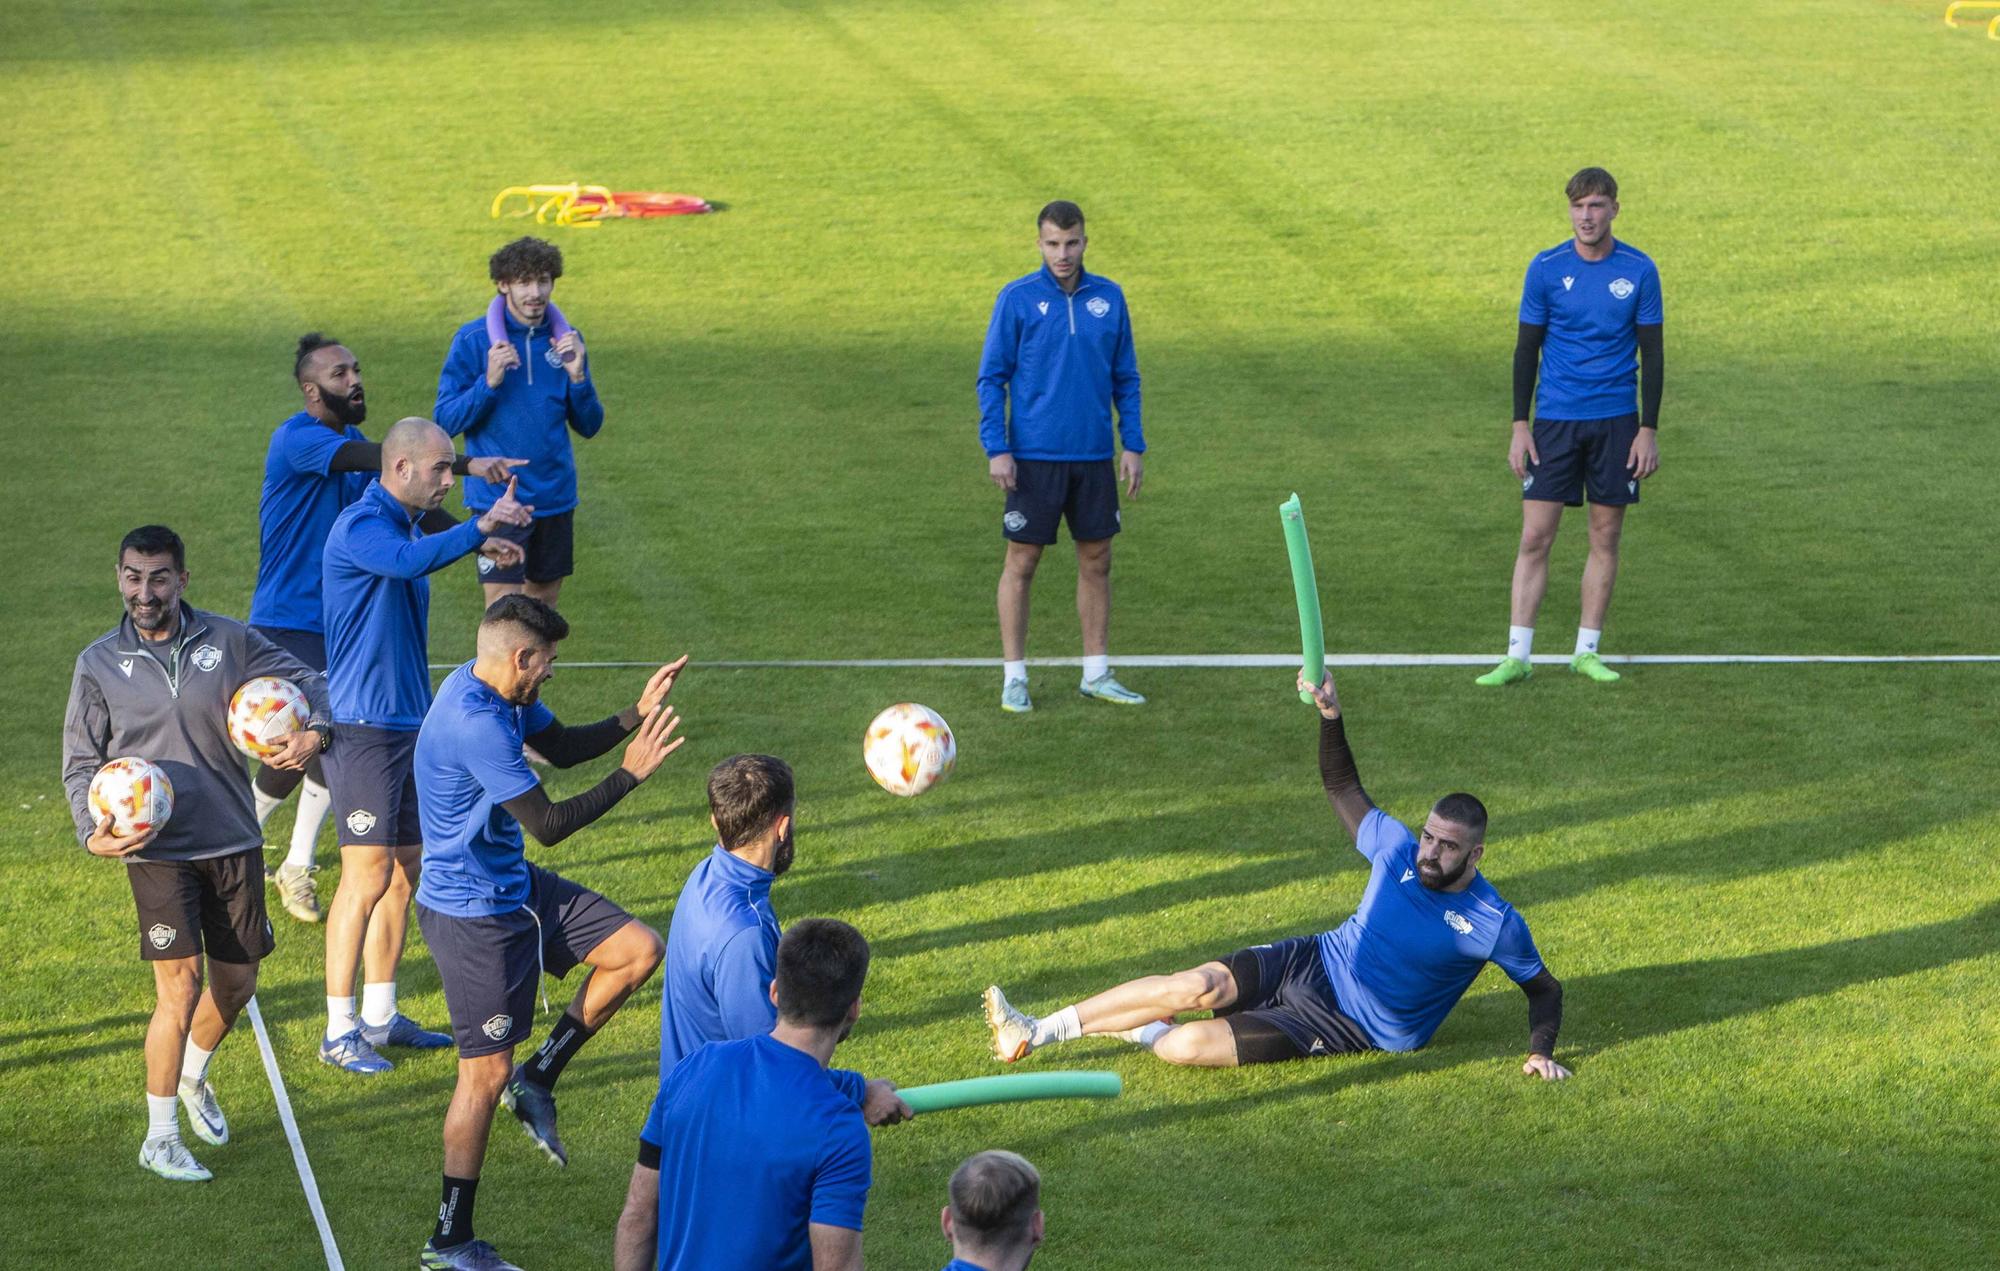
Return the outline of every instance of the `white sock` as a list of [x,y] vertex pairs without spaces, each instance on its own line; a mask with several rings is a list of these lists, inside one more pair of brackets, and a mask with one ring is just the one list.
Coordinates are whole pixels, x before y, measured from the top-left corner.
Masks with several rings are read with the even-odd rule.
[[282,804],[283,799],[271,796],[253,783],[253,798],[256,822],[260,829],[265,825],[273,811]]
[[326,1040],[333,1041],[356,1029],[355,998],[351,996],[341,997],[328,996],[326,1000],[328,1012]]
[[1154,1021],[1136,1028],[1121,1031],[1113,1035],[1123,1040],[1152,1049],[1158,1039],[1175,1026],[1165,1021]]
[[283,866],[294,868],[310,867],[314,862],[315,849],[321,828],[330,808],[330,792],[327,787],[308,778],[303,782],[289,850]]
[[204,1050],[194,1043],[190,1037],[185,1046],[181,1077],[184,1082],[198,1084],[204,1080],[213,1054],[213,1050]]
[[148,1140],[179,1137],[177,1114],[178,1102],[177,1095],[155,1096],[149,1092],[146,1097],[148,1112]]
[[1019,680],[1025,681],[1028,677],[1027,663],[1024,659],[1017,661],[1003,661],[1003,683]]
[[371,1026],[380,1027],[390,1023],[397,1011],[396,983],[392,981],[384,983],[364,983],[363,990],[361,1020]]
[[1109,662],[1108,655],[1086,655],[1082,658],[1082,679],[1086,684],[1109,674]]
[[1574,656],[1578,656],[1588,653],[1597,653],[1602,630],[1579,627]]
[[1030,1045],[1038,1047],[1054,1042],[1074,1040],[1083,1035],[1075,1007],[1071,1006],[1036,1021]]
[[1534,633],[1534,627],[1510,626],[1508,639],[1507,656],[1517,658],[1525,662],[1531,658]]

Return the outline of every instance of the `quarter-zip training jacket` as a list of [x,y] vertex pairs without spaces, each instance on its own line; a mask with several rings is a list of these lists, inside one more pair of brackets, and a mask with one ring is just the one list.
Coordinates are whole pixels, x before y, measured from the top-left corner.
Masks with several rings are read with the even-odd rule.
[[63,779],[81,845],[96,831],[87,789],[99,768],[113,758],[137,755],[163,768],[174,792],[172,815],[152,843],[129,860],[195,860],[231,854],[262,845],[245,760],[227,737],[227,712],[232,695],[247,679],[273,675],[293,682],[308,696],[313,724],[330,722],[326,684],[321,676],[244,623],[182,604],[178,634],[167,642],[145,642],[129,617],[78,655],[65,718]]
[[428,575],[476,550],[484,540],[475,516],[442,533],[425,535],[418,520],[376,480],[370,483],[361,499],[342,510],[328,536],[322,557],[322,581],[329,688],[333,722],[412,732],[419,730],[432,698],[427,660]]
[[[604,410],[594,385],[587,356],[583,381],[573,384],[559,355],[553,350],[548,325],[526,326],[506,312],[506,329],[521,355],[521,365],[507,371],[498,390],[487,387],[486,364],[492,346],[483,315],[456,331],[440,374],[434,418],[452,436],[464,434],[469,457],[509,456],[529,461],[515,472],[518,500],[533,506],[538,518],[574,510],[578,503],[577,476],[569,429],[586,438],[594,437],[604,423]],[[495,503],[506,488],[468,475],[463,483],[466,507],[483,511]]]
[[989,459],[1006,452],[1019,459],[1054,461],[1096,461],[1113,457],[1112,407],[1117,407],[1117,436],[1124,449],[1137,453],[1146,450],[1141,421],[1141,390],[1130,319],[1122,290],[1109,279],[1083,272],[1073,293],[1066,293],[1046,266],[1000,289],[984,344],[978,379],[981,443]]

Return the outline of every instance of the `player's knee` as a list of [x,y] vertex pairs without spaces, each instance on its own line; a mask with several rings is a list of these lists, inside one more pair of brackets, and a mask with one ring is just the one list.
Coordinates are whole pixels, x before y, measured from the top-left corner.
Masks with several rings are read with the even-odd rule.
[[1154,1055],[1166,1062],[1182,1065],[1194,1065],[1200,1061],[1200,1049],[1195,1037],[1195,1030],[1185,1027],[1177,1027],[1160,1036],[1152,1047]]
[[1201,967],[1178,973],[1172,977],[1172,998],[1175,1011],[1214,1010],[1225,1003],[1229,980],[1227,974],[1210,967]]
[[394,868],[394,863],[387,852],[382,852],[378,858],[373,854],[362,857],[350,852],[343,855],[342,872],[336,895],[336,904],[342,898],[349,898],[365,910],[373,907],[389,889]]
[[1520,541],[1520,555],[1531,559],[1546,558],[1552,548],[1556,535],[1554,528],[1535,525],[1530,525],[1523,528]]
[[1623,527],[1616,526],[1606,527],[1592,526],[1589,535],[1589,547],[1594,553],[1615,555],[1619,547]]
[[202,990],[202,982],[193,959],[175,960],[170,967],[156,966],[157,1009],[167,1014],[185,1018],[192,1016]]
[[472,1098],[487,1104],[496,1104],[513,1070],[512,1051],[504,1051],[499,1053],[461,1060],[457,1084]]
[[657,931],[642,922],[632,921],[617,934],[624,943],[625,956],[622,964],[633,981],[640,982],[651,976],[663,962],[666,944]]
[[210,988],[218,1008],[226,1017],[233,1018],[255,994],[257,982],[257,966],[253,963],[234,967],[226,974],[211,974]]
[[1077,556],[1079,572],[1100,576],[1109,574],[1111,559],[1111,544],[1109,540],[1081,543],[1077,545]]

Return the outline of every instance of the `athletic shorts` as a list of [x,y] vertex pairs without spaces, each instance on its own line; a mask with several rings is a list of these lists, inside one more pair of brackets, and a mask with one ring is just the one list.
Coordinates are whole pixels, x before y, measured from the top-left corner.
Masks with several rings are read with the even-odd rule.
[[1003,536],[1009,541],[1046,546],[1056,542],[1058,523],[1066,519],[1072,541],[1083,542],[1109,539],[1121,530],[1115,467],[1111,460],[1076,462],[1028,460],[1016,460],[1016,488],[1007,494],[1003,519]]
[[479,580],[486,584],[518,584],[526,581],[545,583],[565,578],[573,574],[573,511],[534,518],[528,527],[499,526],[493,536],[508,539],[524,546],[524,561],[519,564],[503,568],[484,556],[477,557]]
[[460,917],[442,913],[419,902],[416,907],[420,927],[440,974],[459,1054],[466,1059],[504,1051],[526,1040],[532,1031],[540,974],[561,978],[601,943],[631,920],[630,914],[600,894],[529,863],[530,893],[523,908],[492,916]]
[[1241,950],[1217,959],[1230,969],[1239,990],[1235,1004],[1215,1014],[1227,1020],[1236,1036],[1239,1065],[1372,1050],[1377,1049],[1357,1022],[1344,1014],[1322,964],[1317,936],[1303,936]]
[[1591,503],[1613,507],[1638,503],[1640,482],[1626,465],[1639,429],[1637,413],[1615,418],[1589,421],[1535,420],[1531,434],[1539,459],[1530,463],[1522,486],[1524,500],[1557,502],[1581,507],[1587,494]]
[[147,961],[187,958],[203,953],[217,962],[253,965],[275,949],[274,933],[265,909],[265,885],[261,850],[254,848],[222,856],[191,861],[130,860],[126,866],[137,909],[140,958]]
[[413,762],[418,733],[335,723],[331,746],[321,757],[330,792],[338,845],[417,846],[422,840]]
[[324,636],[317,632],[262,626],[252,628],[270,641],[300,660],[309,668],[324,675],[327,665]]

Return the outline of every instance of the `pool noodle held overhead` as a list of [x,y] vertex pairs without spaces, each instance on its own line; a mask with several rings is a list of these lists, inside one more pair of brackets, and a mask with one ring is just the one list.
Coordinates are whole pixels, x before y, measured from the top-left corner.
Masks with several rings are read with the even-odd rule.
[[[1302,654],[1301,658],[1302,674],[1310,684],[1317,686],[1326,675],[1324,635],[1315,575],[1299,497],[1295,492],[1279,509],[1288,552],[1301,632]],[[1310,703],[1315,700],[1311,692],[1301,690],[1301,700]]]
[[[504,296],[496,294],[489,306],[485,316],[485,329],[491,343],[495,345],[510,342],[505,322],[506,304]],[[551,344],[558,343],[566,336],[572,333],[573,329],[558,307],[551,301],[548,305],[548,316]],[[574,361],[574,350],[561,354],[562,361],[568,363]]]
[[1114,1072],[1065,1071],[975,1078],[911,1087],[896,1092],[918,1114],[950,1109],[1001,1103],[1076,1098],[1114,1098],[1122,1094],[1122,1077]]

